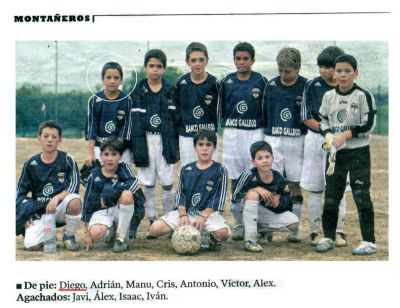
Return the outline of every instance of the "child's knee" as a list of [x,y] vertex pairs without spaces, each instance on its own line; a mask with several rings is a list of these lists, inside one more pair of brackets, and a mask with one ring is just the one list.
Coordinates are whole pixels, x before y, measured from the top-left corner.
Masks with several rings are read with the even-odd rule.
[[104,225],[94,225],[90,227],[89,232],[90,235],[93,239],[97,241],[103,239],[107,234],[108,228]]
[[67,214],[70,215],[78,215],[81,213],[82,207],[82,203],[80,199],[76,198],[70,201],[67,206]]
[[132,192],[128,190],[124,190],[126,191],[123,191],[119,199],[119,203],[120,205],[133,204],[134,202],[134,200]]
[[228,239],[229,235],[229,229],[227,228],[224,228],[217,230],[211,233],[213,237],[219,240],[223,241]]
[[244,199],[246,201],[259,201],[260,197],[260,195],[256,192],[252,190],[251,190],[249,191],[248,191]]
[[172,231],[172,229],[162,220],[159,219],[150,225],[149,230],[149,231],[152,235],[157,237],[168,233]]

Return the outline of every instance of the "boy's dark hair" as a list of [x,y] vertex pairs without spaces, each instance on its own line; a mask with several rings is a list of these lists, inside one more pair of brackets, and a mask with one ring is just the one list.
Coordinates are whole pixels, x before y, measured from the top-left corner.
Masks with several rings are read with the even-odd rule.
[[121,81],[123,78],[123,72],[122,68],[120,64],[116,62],[109,62],[105,64],[102,69],[101,74],[102,79],[104,79],[105,74],[108,69],[114,69],[118,70],[119,73],[121,77]]
[[101,143],[100,148],[101,154],[107,148],[111,151],[115,151],[122,155],[124,150],[123,142],[116,136],[111,136],[107,138]]
[[334,62],[337,57],[346,53],[340,48],[336,46],[329,46],[325,48],[324,48],[318,56],[317,59],[317,65],[319,66],[323,66],[329,68],[334,68]]
[[60,137],[62,137],[62,127],[54,120],[49,120],[41,123],[38,128],[38,135],[40,136],[44,128],[54,128],[58,130],[59,136]]
[[145,55],[144,60],[144,65],[147,66],[147,64],[151,58],[152,58],[159,60],[163,65],[165,69],[167,64],[167,59],[166,55],[162,50],[158,49],[151,49],[153,50],[149,50]]
[[357,70],[357,61],[354,56],[348,54],[344,54],[337,57],[334,62],[334,67],[335,67],[337,63],[347,63],[351,65],[353,67],[354,71]]
[[289,47],[288,47],[281,49],[278,53],[276,59],[279,68],[280,67],[292,67],[296,69],[300,69],[301,67],[301,55],[299,50],[295,48]]
[[256,153],[260,151],[266,151],[273,155],[273,153],[271,145],[265,141],[257,141],[252,144],[250,148],[250,152],[252,159],[255,159]]
[[236,45],[235,46],[233,50],[233,57],[235,57],[236,52],[242,51],[243,52],[248,52],[251,57],[252,60],[256,59],[255,58],[255,50],[253,46],[249,43],[245,42],[241,42]]
[[198,141],[201,140],[206,139],[214,144],[214,149],[217,145],[217,136],[215,132],[214,131],[204,130],[202,129],[197,132],[194,137],[193,140],[194,147],[195,147]]
[[186,61],[188,61],[191,53],[195,51],[199,51],[204,53],[205,56],[208,60],[208,54],[207,47],[203,44],[199,42],[193,42],[189,44],[186,49]]

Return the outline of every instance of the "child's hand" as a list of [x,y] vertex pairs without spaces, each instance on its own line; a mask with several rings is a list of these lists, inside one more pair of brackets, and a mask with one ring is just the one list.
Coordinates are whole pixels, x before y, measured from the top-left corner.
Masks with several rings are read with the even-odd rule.
[[202,216],[199,215],[192,224],[194,227],[200,231],[204,228],[204,224],[206,220],[206,218]]
[[93,240],[91,236],[89,235],[91,234],[87,234],[85,237],[84,242],[85,240],[86,250],[87,251],[89,251],[93,246]]
[[47,214],[52,213],[53,215],[56,211],[57,206],[59,201],[57,197],[56,196],[52,198],[49,202],[46,207],[46,212]]
[[269,207],[276,208],[279,206],[280,200],[280,194],[275,194],[273,197],[273,202],[272,202],[269,204],[268,205]]
[[93,153],[89,155],[88,158],[87,157],[84,163],[86,166],[91,167],[92,167],[92,163],[95,159],[95,157],[94,153]]
[[187,215],[181,215],[179,219],[179,226],[185,225],[189,224],[189,220]]
[[333,141],[333,147],[334,145],[336,149],[340,149],[340,148],[344,143],[346,140],[347,139],[352,137],[352,135],[351,131],[345,131],[340,134],[336,136],[335,137]]
[[268,203],[272,203],[274,201],[274,197],[272,193],[266,189],[261,187],[256,187],[254,190],[258,193],[261,198],[268,204]]

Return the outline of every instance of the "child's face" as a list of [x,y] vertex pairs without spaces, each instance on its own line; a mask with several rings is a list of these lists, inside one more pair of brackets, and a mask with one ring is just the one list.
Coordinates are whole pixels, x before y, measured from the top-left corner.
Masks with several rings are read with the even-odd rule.
[[160,80],[165,70],[163,63],[158,59],[154,58],[150,58],[147,64],[147,65],[144,66],[144,71],[146,72],[148,79],[153,80]]
[[189,55],[189,59],[186,62],[187,64],[190,68],[192,73],[196,75],[202,75],[205,71],[205,69],[208,63],[208,60],[203,52],[199,51],[194,51]]
[[51,153],[57,151],[58,147],[61,142],[61,138],[59,135],[59,131],[57,130],[59,129],[46,127],[42,131],[38,138],[39,141],[42,147],[42,151],[44,152]]
[[205,138],[197,141],[195,148],[195,152],[197,153],[198,159],[200,161],[204,163],[210,162],[212,160],[212,156],[215,150],[215,146],[214,143]]
[[120,74],[118,70],[116,69],[107,69],[102,81],[104,86],[105,90],[109,92],[116,92],[119,88],[119,87],[122,83],[122,79]]
[[335,78],[338,83],[339,87],[339,88],[342,92],[346,92],[346,91],[351,89],[353,85],[354,81],[358,76],[358,70],[354,70],[352,66],[348,63],[344,62],[340,63],[340,62],[336,64],[335,69]]
[[322,78],[326,81],[330,83],[334,81],[335,81],[334,75],[335,71],[336,70],[332,67],[329,67],[321,65],[320,67],[319,65],[319,73]]
[[118,165],[122,157],[120,153],[116,151],[111,151],[107,146],[102,153],[101,151],[101,153],[100,157],[103,163],[103,169],[104,167],[107,171],[112,172],[116,171],[118,169]]
[[259,172],[263,173],[267,172],[271,170],[274,159],[272,154],[269,152],[265,150],[260,150],[262,151],[257,151],[254,159],[252,159],[252,162]]
[[251,68],[254,63],[254,61],[251,57],[249,53],[246,51],[239,51],[235,53],[234,60],[235,65],[238,73],[246,73],[252,70],[251,69]]
[[290,85],[294,84],[297,80],[299,72],[299,69],[297,69],[293,67],[278,67],[279,74],[281,82],[285,84],[286,85]]

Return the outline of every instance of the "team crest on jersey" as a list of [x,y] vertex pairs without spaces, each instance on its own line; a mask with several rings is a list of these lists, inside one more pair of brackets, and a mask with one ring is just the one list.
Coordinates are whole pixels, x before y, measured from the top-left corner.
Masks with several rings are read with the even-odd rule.
[[245,113],[248,109],[248,107],[245,101],[240,101],[236,106],[236,108],[237,112],[241,114]]
[[303,96],[297,96],[296,99],[296,104],[300,106],[302,102],[303,98]]
[[230,79],[225,83],[230,84],[234,83],[233,82],[233,81],[234,80]]
[[260,96],[261,90],[258,88],[253,88],[252,90],[252,94],[254,98],[258,98]]
[[157,114],[153,115],[150,119],[150,125],[155,128],[157,128],[161,123],[161,119],[159,115]]
[[99,97],[96,98],[96,103],[99,103],[103,100]]
[[285,108],[281,111],[280,116],[280,117],[282,121],[286,122],[293,117],[292,116],[290,109],[289,111],[289,108]]
[[120,122],[125,116],[125,112],[122,110],[118,110],[117,113],[117,118]]
[[186,85],[187,83],[185,79],[184,79],[179,83],[182,85]]
[[32,166],[36,166],[39,164],[35,161],[37,160],[33,160],[30,164]]
[[193,110],[193,115],[196,119],[200,119],[204,114],[204,110],[199,106],[196,106]]
[[58,172],[57,178],[58,176],[58,180],[60,183],[64,183],[65,179],[65,174],[64,172],[60,172],[59,174]]
[[112,133],[115,131],[116,127],[113,121],[108,121],[105,125],[105,130],[106,132],[111,134]]
[[207,181],[206,185],[206,189],[207,191],[211,191],[213,188],[214,184],[215,183],[211,181]]
[[207,95],[209,94],[205,95],[205,97],[204,102],[208,105],[210,105],[213,99],[213,96],[211,95]]
[[45,196],[49,196],[53,194],[54,190],[52,183],[47,183],[43,188],[43,193]]
[[340,110],[337,114],[337,119],[339,123],[342,123],[346,121],[347,117],[347,110],[344,109]]
[[199,193],[197,193],[193,195],[191,201],[192,205],[195,206],[199,203],[201,199],[201,194]]
[[350,107],[352,112],[354,113],[358,111],[359,107],[359,106],[356,102],[352,102],[354,103],[351,103]]

